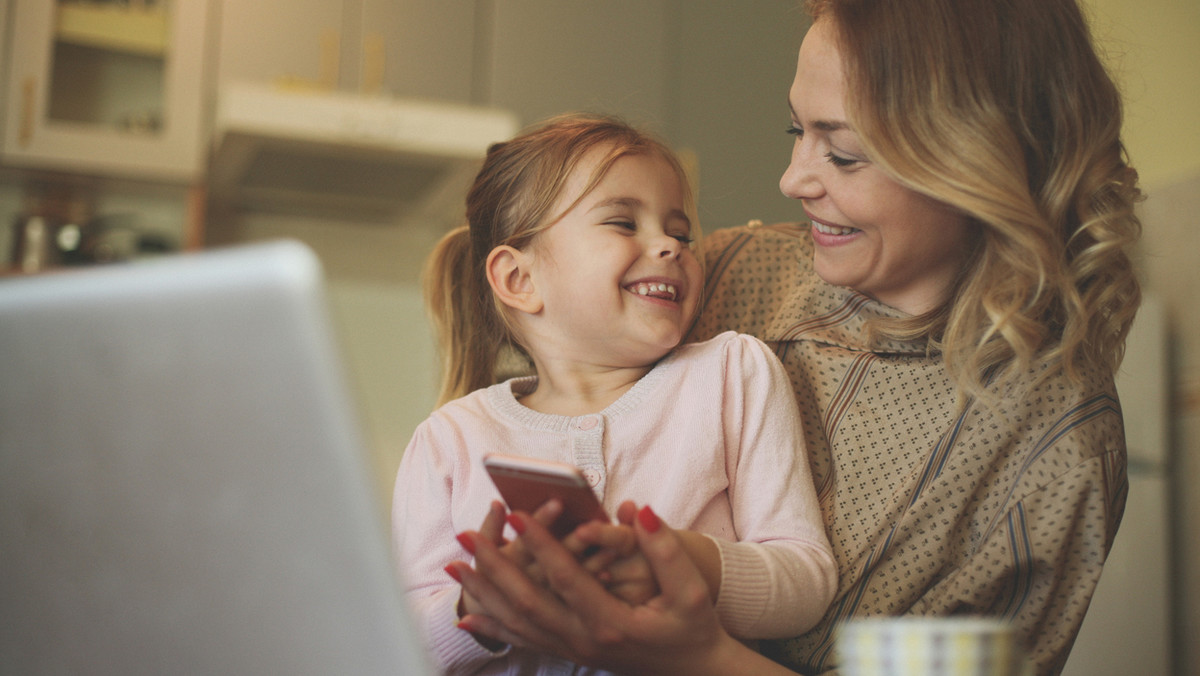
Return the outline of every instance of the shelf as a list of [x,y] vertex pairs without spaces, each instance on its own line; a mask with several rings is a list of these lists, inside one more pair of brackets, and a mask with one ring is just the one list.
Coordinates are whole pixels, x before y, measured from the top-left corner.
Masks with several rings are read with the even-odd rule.
[[140,7],[92,3],[68,3],[59,6],[57,15],[56,38],[62,42],[145,56],[160,57],[166,54],[168,42],[168,15],[162,6]]
[[449,103],[356,95],[343,92],[286,90],[253,83],[229,83],[219,90],[213,153],[208,176],[213,200],[249,210],[353,215],[370,220],[392,220],[401,214],[435,220],[457,212],[478,166],[491,143],[506,140],[519,129],[515,116],[508,111]]

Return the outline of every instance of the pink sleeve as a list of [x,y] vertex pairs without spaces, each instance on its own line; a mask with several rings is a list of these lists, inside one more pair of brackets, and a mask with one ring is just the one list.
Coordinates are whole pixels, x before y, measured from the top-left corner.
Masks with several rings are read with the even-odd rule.
[[717,541],[722,560],[722,579],[717,608],[725,628],[732,634],[744,638],[774,638],[800,635],[822,617],[837,589],[836,565],[825,530],[813,483],[794,393],[786,372],[770,349],[756,338],[743,335],[729,343],[726,362],[724,409],[730,499],[739,542]]
[[439,669],[471,671],[503,653],[493,653],[484,648],[467,632],[457,628],[457,604],[462,589],[443,570],[453,560],[470,561],[471,557],[455,540],[457,530],[453,522],[452,493],[455,454],[446,452],[446,441],[438,436],[436,425],[427,420],[417,430],[402,458],[395,485],[392,509],[392,544],[405,594],[429,651]]

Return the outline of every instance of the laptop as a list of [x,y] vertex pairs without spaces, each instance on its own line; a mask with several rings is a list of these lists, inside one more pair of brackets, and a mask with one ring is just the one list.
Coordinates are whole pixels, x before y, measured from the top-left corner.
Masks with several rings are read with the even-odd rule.
[[337,351],[327,319],[320,267],[313,253],[299,243],[285,241],[171,256],[154,260],[0,280],[0,674],[432,674],[404,600]]

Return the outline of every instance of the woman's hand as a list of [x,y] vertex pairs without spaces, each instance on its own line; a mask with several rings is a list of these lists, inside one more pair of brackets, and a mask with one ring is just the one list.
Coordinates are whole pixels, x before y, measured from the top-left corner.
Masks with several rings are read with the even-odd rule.
[[[543,581],[539,566],[526,551],[524,545],[519,541],[506,541],[502,535],[507,513],[504,503],[493,500],[478,533],[478,537],[492,543],[502,555],[509,559],[513,564],[522,568],[527,576],[536,581]],[[459,604],[459,616],[482,612],[482,608],[464,587]],[[536,512],[534,518],[547,527],[554,522],[561,510],[560,505],[545,505]],[[464,533],[458,536],[459,541],[468,552],[474,554],[475,542],[472,536]],[[461,567],[469,567],[465,562],[455,562],[447,566],[446,572],[456,579],[460,579]]]
[[474,633],[582,663],[622,671],[715,674],[790,672],[745,647],[722,630],[709,597],[709,590],[673,531],[662,524],[649,508],[641,509],[632,523],[637,543],[661,587],[661,593],[642,605],[631,605],[611,595],[542,524],[546,522],[523,513],[510,514],[509,521],[546,578],[548,588],[537,584],[497,548],[495,541],[479,533],[465,533],[475,546],[476,568],[460,567],[462,584],[484,611],[465,616],[459,626]]

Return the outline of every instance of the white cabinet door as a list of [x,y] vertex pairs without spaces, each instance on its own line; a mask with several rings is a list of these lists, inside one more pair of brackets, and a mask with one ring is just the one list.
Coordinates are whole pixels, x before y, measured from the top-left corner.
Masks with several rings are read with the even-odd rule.
[[1,157],[3,165],[184,183],[196,179],[201,165],[205,116],[205,41],[208,30],[208,0],[147,0],[137,3],[25,0],[12,0],[10,66],[7,81],[5,125]]
[[218,83],[258,82],[285,87],[324,89],[468,103],[471,96],[475,48],[476,2],[472,0],[260,0],[223,0],[219,50]]

